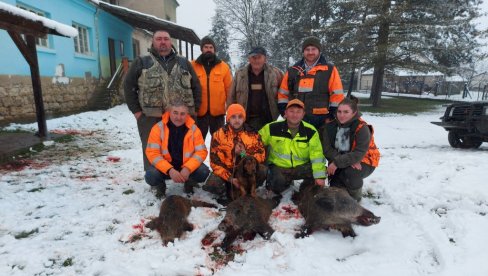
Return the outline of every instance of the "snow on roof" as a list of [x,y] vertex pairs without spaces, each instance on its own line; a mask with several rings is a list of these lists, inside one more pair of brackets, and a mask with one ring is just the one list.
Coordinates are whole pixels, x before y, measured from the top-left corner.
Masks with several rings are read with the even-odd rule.
[[166,23],[180,27],[182,27],[181,26],[171,21],[163,19],[153,15],[144,13],[121,6],[108,3],[108,2],[97,0],[88,0],[99,6],[103,4],[104,5],[117,9],[126,11],[131,13],[150,18],[157,21],[161,21]]
[[55,30],[60,34],[64,36],[71,37],[78,36],[78,31],[72,27],[44,17],[38,15],[29,11],[25,10],[19,8],[3,2],[0,2],[0,10],[3,10],[14,15],[16,15],[35,22],[40,22],[46,27]]

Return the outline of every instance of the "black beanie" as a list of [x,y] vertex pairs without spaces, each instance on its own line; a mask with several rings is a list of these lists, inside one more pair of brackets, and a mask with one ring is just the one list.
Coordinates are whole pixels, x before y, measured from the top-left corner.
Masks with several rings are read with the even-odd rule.
[[200,46],[201,50],[203,50],[203,46],[206,44],[210,44],[214,46],[215,52],[217,50],[216,47],[214,40],[208,36],[206,36],[201,39]]
[[306,47],[311,46],[313,46],[319,49],[320,52],[322,52],[321,47],[320,39],[316,37],[312,36],[305,38],[302,44],[302,52],[304,51]]

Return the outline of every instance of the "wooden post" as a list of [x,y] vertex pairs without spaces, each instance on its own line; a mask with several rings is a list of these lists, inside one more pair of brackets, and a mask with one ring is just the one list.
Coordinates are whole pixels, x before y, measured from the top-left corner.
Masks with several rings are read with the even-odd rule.
[[28,49],[29,50],[31,59],[34,63],[30,65],[31,76],[36,110],[36,114],[40,138],[48,138],[48,134],[47,129],[45,113],[43,102],[41,83],[40,74],[37,55],[35,37],[31,35],[25,35],[26,40]]
[[124,74],[126,74],[128,70],[129,66],[129,61],[127,57],[122,57],[122,65]]
[[189,42],[185,41],[186,55],[184,56],[188,59],[189,54],[188,53],[188,43]]
[[194,44],[191,44],[191,60],[194,60],[194,50],[193,47],[194,49]]
[[178,40],[179,50],[179,54],[182,55],[182,40],[180,39]]

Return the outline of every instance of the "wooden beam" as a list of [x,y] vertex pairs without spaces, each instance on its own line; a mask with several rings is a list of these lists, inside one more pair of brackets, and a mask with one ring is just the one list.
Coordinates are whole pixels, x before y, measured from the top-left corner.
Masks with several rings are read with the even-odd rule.
[[27,46],[29,53],[32,58],[32,65],[30,66],[32,83],[35,104],[36,110],[36,114],[38,126],[38,133],[40,138],[48,138],[47,126],[46,121],[45,112],[43,102],[40,74],[37,56],[36,44],[35,37],[31,35],[26,35]]
[[6,11],[0,10],[0,29],[11,30],[23,34],[29,34],[37,36],[41,36],[49,34],[53,34],[60,35],[57,30],[45,27],[41,21],[35,21],[16,15],[10,13]]
[[9,30],[8,33],[26,60],[30,67],[34,66],[35,61],[33,57],[32,57],[25,40],[17,33],[13,31]]
[[185,57],[188,59],[189,56],[188,51],[188,43],[189,42],[185,41],[186,53]]

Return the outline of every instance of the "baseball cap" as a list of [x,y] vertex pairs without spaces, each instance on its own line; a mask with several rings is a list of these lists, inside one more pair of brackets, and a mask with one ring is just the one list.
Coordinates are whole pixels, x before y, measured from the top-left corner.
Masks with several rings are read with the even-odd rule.
[[249,52],[248,56],[254,56],[260,54],[266,56],[267,54],[266,50],[264,50],[266,49],[260,46],[258,46],[254,48],[250,51],[252,52]]
[[294,99],[290,101],[289,101],[287,105],[286,104],[286,109],[287,109],[292,106],[297,106],[301,108],[304,108],[304,103],[298,99]]

